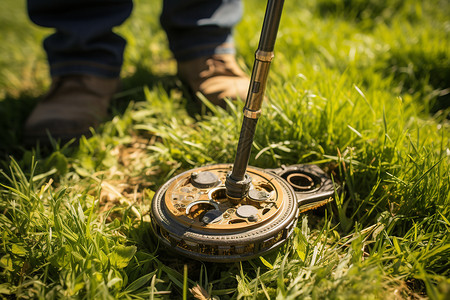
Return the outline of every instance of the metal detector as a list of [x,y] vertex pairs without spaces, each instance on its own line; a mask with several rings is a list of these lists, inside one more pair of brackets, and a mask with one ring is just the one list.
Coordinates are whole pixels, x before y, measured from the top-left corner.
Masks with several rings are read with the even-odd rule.
[[262,255],[275,249],[287,241],[295,228],[299,214],[305,211],[325,204],[331,201],[337,187],[327,175],[316,165],[303,165],[283,166],[278,169],[264,169],[248,166],[255,130],[260,115],[267,80],[282,11],[284,0],[269,0],[267,6],[260,39],[254,62],[234,164],[219,164],[196,168],[175,176],[158,189],[153,198],[151,209],[153,231],[164,246],[178,253],[197,260],[215,262],[227,262],[247,260]]

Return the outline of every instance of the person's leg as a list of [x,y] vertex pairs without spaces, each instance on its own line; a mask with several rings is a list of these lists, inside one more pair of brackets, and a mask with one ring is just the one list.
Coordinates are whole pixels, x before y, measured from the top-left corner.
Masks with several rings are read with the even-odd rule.
[[215,104],[225,105],[223,98],[228,97],[234,99],[246,99],[249,80],[245,73],[240,69],[236,63],[234,55],[235,51],[232,35],[233,28],[240,21],[242,14],[242,4],[240,0],[164,0],[162,13],[160,18],[161,24],[167,35],[170,49],[178,63],[178,75],[195,92],[199,91]]
[[48,59],[52,81],[49,93],[40,101],[26,121],[24,128],[24,140],[25,144],[33,145],[37,140],[44,144],[48,144],[48,134],[64,142],[90,133],[90,127],[96,127],[107,115],[107,110],[111,98],[118,88],[119,84],[119,75],[123,59],[125,40],[112,32],[113,27],[119,25],[130,15],[132,7],[132,0],[28,0],[28,11],[31,20],[38,25],[55,29],[55,33],[45,39],[44,44]]
[[55,29],[55,33],[46,38],[44,44],[48,59],[52,76],[59,76],[69,74],[89,74],[107,77],[118,77],[122,63],[125,40],[112,32],[112,28],[124,22],[131,13],[133,4],[131,0],[28,0],[28,12],[31,20],[38,25]]
[[242,4],[240,0],[164,0],[162,13],[160,18],[162,26],[168,35],[169,46],[175,57],[179,61],[184,61],[204,56],[215,54],[234,53],[232,34],[233,28],[240,20],[242,16]]

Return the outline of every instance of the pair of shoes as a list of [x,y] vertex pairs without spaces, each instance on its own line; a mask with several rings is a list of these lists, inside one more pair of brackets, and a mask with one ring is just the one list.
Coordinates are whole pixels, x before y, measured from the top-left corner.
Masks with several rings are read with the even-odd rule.
[[39,102],[25,122],[23,139],[25,145],[30,146],[35,145],[38,140],[42,146],[46,146],[50,144],[49,135],[54,139],[65,143],[69,141],[73,138],[80,138],[82,135],[89,136],[91,127],[97,127],[107,116],[108,107],[111,99],[118,89],[121,81],[117,78],[105,78],[89,75],[66,75],[68,76],[53,77],[51,86],[46,96]]
[[228,98],[232,100],[246,100],[250,79],[239,67],[233,54],[216,54],[208,57],[202,57],[184,62],[177,62],[178,72],[178,76],[194,93],[199,92],[205,96],[208,100],[214,104],[222,107],[226,107],[226,103],[223,99]]
[[[112,79],[98,77],[90,75],[68,75],[59,77],[54,77],[48,94],[40,101],[26,121],[24,128],[24,144],[28,146],[34,146],[38,140],[41,145],[50,145],[48,135],[62,143],[68,142],[73,138],[78,138],[84,135],[89,136],[91,127],[96,128],[107,116],[107,112],[110,101],[114,94],[118,89],[121,81],[117,78]],[[220,54],[207,57],[203,57],[185,62],[178,62],[178,75],[189,87],[194,92],[200,92],[213,104],[225,107],[227,103],[222,99],[227,98],[234,100],[240,99],[245,101],[249,84],[249,77],[239,68],[233,54]]]

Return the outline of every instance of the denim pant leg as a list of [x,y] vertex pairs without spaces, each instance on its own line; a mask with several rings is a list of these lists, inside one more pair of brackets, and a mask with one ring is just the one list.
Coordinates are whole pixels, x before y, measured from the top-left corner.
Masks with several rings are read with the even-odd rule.
[[170,48],[176,59],[180,61],[187,60],[203,56],[221,53],[234,53],[234,47],[232,43],[232,29],[240,21],[242,14],[242,4],[240,0],[164,0],[162,13],[160,18],[161,24],[166,32],[168,39]]
[[28,12],[31,20],[38,25],[56,29],[55,33],[44,39],[44,46],[50,66],[51,76],[82,73],[108,77],[118,77],[123,60],[123,53],[125,45],[125,40],[112,32],[112,28],[123,23],[130,14],[133,6],[132,0],[27,0]]

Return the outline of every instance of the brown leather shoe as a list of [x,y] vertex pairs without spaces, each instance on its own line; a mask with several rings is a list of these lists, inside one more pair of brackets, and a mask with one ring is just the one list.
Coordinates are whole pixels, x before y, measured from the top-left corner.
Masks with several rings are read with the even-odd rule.
[[210,56],[198,58],[184,62],[178,62],[178,76],[191,88],[194,93],[200,92],[210,101],[214,104],[225,108],[226,102],[222,99],[227,98],[234,100],[240,99],[244,101],[246,100],[250,79],[240,68],[237,63],[233,54],[218,54]]
[[48,133],[55,139],[65,143],[73,138],[78,138],[84,135],[90,135],[90,127],[97,127],[107,116],[107,111],[111,98],[118,89],[119,85],[119,79],[102,78],[90,75],[67,75],[69,76],[54,77],[49,92],[36,106],[27,120],[24,127],[24,144],[32,146],[38,141],[43,145],[49,145]]

